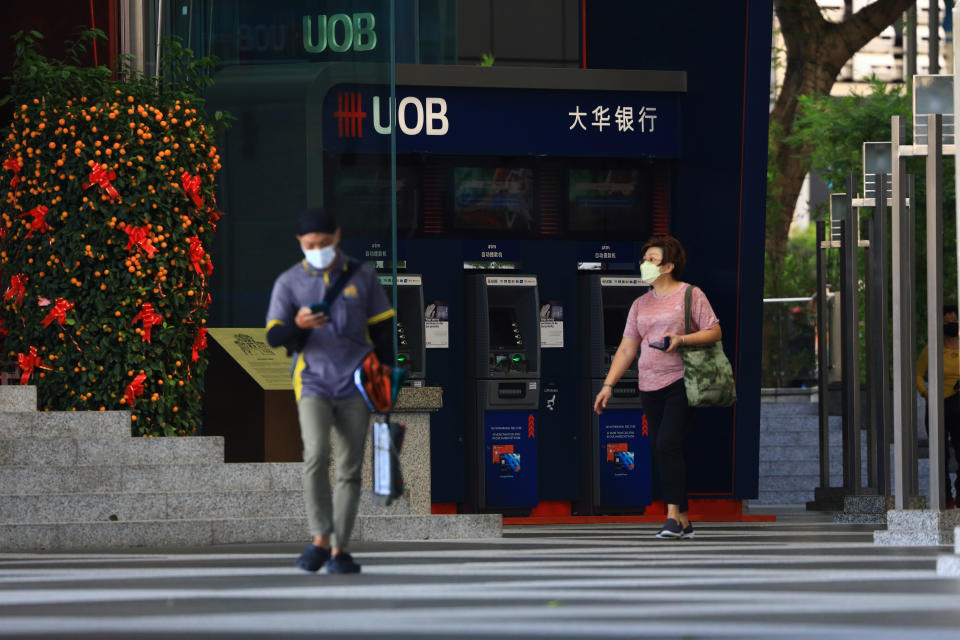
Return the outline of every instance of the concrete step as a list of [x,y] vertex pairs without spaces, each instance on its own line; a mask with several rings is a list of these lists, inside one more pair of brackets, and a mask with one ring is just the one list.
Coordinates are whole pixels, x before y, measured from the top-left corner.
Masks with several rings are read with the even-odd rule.
[[[819,484],[819,473],[812,474],[785,476],[769,476],[760,478],[759,488],[760,492],[798,491],[803,490],[813,491]],[[830,479],[833,484],[842,484],[842,479],[840,473]]]
[[[819,446],[815,444],[796,444],[764,445],[762,442],[759,451],[759,461],[766,461],[797,460],[812,461],[817,462],[819,459]],[[837,446],[830,449],[830,458],[838,457],[842,455],[842,447]]]
[[28,495],[70,493],[164,492],[169,491],[229,491],[300,490],[302,486],[301,475],[302,463],[219,463],[218,464],[117,466],[106,465],[57,467],[47,466],[18,466],[0,467],[0,494]]
[[[306,542],[309,538],[306,519],[301,517],[278,517],[274,518],[241,518],[165,520],[126,522],[69,522],[53,524],[0,524],[0,552],[68,551],[86,549],[113,549],[139,547],[187,546],[263,542]],[[358,516],[352,541],[429,540],[498,538],[502,536],[502,517],[497,514],[420,515]]]
[[208,464],[223,462],[224,448],[223,438],[218,436],[205,437],[98,439],[81,439],[69,438],[32,440],[26,439],[0,439],[0,467],[12,466],[124,465],[193,464]]
[[[793,460],[788,459],[775,461],[759,461],[759,475],[761,480],[766,477],[803,475],[814,475],[819,477],[819,460]],[[842,474],[843,464],[839,455],[830,458],[829,470],[831,477],[837,474]],[[861,474],[866,475],[866,466],[865,461],[861,466]]]
[[37,408],[37,402],[36,387],[31,385],[24,386],[16,385],[0,385],[0,412],[36,412]]
[[95,522],[115,520],[124,521],[180,519],[203,519],[289,517],[305,515],[302,493],[298,491],[232,491],[209,492],[182,491],[159,493],[111,493],[23,495],[0,495],[0,523],[10,524],[23,523]]
[[[792,416],[770,417],[761,415],[760,424],[760,431],[762,435],[765,432],[804,431],[808,431],[819,432],[819,419],[815,416]],[[831,419],[827,424],[832,432],[842,433],[842,423],[839,417]]]
[[818,404],[814,402],[762,402],[760,406],[761,417],[770,416],[816,416],[818,412]]
[[756,499],[749,501],[753,504],[803,504],[809,501],[813,500],[813,488],[806,490],[784,491],[767,491],[761,490]]
[[954,541],[954,533],[950,531],[918,531],[914,532],[895,530],[877,530],[873,532],[875,545],[896,546],[933,546],[952,545]]
[[0,439],[54,439],[63,438],[118,439],[131,437],[131,413],[127,411],[30,412],[0,411]]
[[[783,445],[807,445],[819,447],[819,433],[817,429],[803,431],[799,430],[791,430],[779,431],[773,430],[762,432],[759,439],[760,448]],[[838,430],[834,431],[829,432],[829,442],[832,447],[840,447],[842,442],[842,433]]]
[[[0,495],[0,523],[9,524],[28,523],[91,522],[116,520],[123,521],[149,520],[296,517],[305,515],[302,489],[292,490],[244,491],[191,491],[111,493],[106,492],[23,495]],[[366,515],[408,515],[410,511],[409,498],[405,495],[388,507],[376,504],[371,491],[361,491],[359,513]]]

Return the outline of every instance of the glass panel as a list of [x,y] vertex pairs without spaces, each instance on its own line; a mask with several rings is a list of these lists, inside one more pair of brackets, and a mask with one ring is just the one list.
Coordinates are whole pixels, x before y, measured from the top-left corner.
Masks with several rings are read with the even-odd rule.
[[[395,62],[416,62],[420,46],[417,26],[422,22],[417,3],[371,0],[361,6],[347,0],[168,0],[162,4],[163,33],[177,36],[198,54],[214,54],[222,60],[206,96],[210,110],[227,110],[236,120],[219,144],[224,167],[219,177],[218,204],[226,213],[216,238],[211,326],[262,327],[273,283],[280,273],[301,263],[303,257],[296,236],[297,214],[306,207],[324,207],[335,213],[342,232],[341,249],[348,256],[377,263],[396,308],[396,277],[395,242],[398,210],[402,229],[409,230],[416,224],[419,193],[415,171],[401,167],[398,181],[389,108],[381,117],[384,127],[373,126],[374,96],[392,104]],[[430,32],[444,32],[442,24]]]

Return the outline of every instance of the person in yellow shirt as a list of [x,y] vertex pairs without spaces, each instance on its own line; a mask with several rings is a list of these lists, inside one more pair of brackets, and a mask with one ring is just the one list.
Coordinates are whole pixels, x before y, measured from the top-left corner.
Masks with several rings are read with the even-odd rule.
[[[945,305],[943,309],[944,335],[943,360],[944,382],[943,390],[944,404],[944,427],[945,437],[944,448],[945,460],[949,462],[949,451],[952,446],[956,458],[960,463],[960,338],[958,338],[958,307],[954,305]],[[928,399],[926,379],[928,367],[928,347],[925,345],[916,363],[916,382],[918,390],[924,398]],[[960,497],[960,473],[957,474],[953,495],[950,489],[949,466],[947,463],[944,487],[947,494],[947,509],[955,508]],[[925,422],[929,434],[929,420],[925,417]]]

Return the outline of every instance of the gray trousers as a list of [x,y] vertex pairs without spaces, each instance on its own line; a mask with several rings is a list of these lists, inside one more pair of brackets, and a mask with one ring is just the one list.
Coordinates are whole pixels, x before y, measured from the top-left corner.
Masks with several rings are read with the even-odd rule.
[[[345,548],[349,542],[357,513],[361,487],[361,470],[370,412],[360,394],[341,399],[333,399],[317,397],[303,397],[297,405],[303,446],[303,484],[306,509],[311,535],[330,535],[332,547]],[[329,466],[331,445],[331,430],[336,436],[336,459],[335,463],[336,485],[331,501]]]

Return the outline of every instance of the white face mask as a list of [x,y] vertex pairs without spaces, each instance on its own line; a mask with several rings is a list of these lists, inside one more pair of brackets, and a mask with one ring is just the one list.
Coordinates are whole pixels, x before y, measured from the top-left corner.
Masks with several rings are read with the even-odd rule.
[[641,262],[640,270],[641,282],[647,285],[652,285],[655,280],[661,276],[660,267],[648,261]]
[[320,269],[326,269],[333,262],[336,257],[336,249],[334,245],[330,245],[321,249],[302,250],[308,263],[315,268]]

